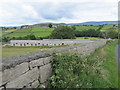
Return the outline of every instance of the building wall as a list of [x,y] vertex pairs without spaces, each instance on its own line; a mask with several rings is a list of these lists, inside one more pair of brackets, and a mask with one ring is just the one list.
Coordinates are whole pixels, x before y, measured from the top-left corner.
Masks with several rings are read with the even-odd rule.
[[12,57],[3,59],[2,62],[2,69],[0,70],[0,74],[2,78],[2,82],[0,83],[1,88],[34,88],[38,87],[38,86],[43,88],[47,87],[47,82],[50,77],[52,74],[52,67],[51,63],[52,59],[52,55],[51,55],[53,52],[58,53],[64,52],[71,53],[76,53],[82,55],[90,55],[90,53],[92,53],[98,48],[106,44],[107,40],[95,40],[97,41],[85,43],[78,45],[63,47],[47,50],[45,50],[33,53],[25,54]]
[[[11,40],[10,42],[12,47],[13,46],[51,46],[64,45],[74,44],[86,42],[89,42],[88,41],[87,41],[73,40]],[[91,42],[93,41],[89,41],[90,42]]]

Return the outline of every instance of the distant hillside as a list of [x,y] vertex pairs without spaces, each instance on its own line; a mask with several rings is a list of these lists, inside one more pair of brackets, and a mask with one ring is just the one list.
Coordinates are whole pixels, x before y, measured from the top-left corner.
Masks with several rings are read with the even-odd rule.
[[114,24],[118,24],[118,21],[101,21],[99,22],[93,21],[89,22],[79,23],[69,23],[69,25],[98,25],[109,24],[107,25]]
[[[77,23],[67,23],[69,24],[63,23],[52,23],[50,24],[57,25],[99,25],[108,24],[106,25],[116,24],[117,26],[118,22],[119,21],[92,21],[90,22]],[[40,24],[36,24],[39,25],[47,25],[51,23],[38,23]]]
[[54,26],[65,25],[99,25],[108,24],[106,25],[116,24],[117,26],[118,22],[119,21],[101,21],[99,22],[93,21],[89,22],[85,22],[81,23],[67,23],[69,24],[63,23],[41,23],[30,25],[31,26],[34,28],[47,27],[50,25],[48,24],[56,25]]
[[[49,24],[56,25],[99,25],[108,24],[106,25],[116,24],[117,26],[118,22],[119,21],[98,21],[100,22],[96,21],[92,21],[90,22],[77,23],[67,23],[69,24],[63,23],[41,23],[30,25],[20,25],[24,27],[25,26],[30,26],[38,28],[37,27],[39,28],[40,27],[48,27]],[[16,27],[18,26],[6,26],[4,27],[11,28]]]

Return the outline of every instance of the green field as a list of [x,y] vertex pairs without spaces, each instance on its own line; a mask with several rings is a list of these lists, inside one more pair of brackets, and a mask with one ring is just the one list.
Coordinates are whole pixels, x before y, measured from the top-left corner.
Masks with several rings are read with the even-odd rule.
[[[33,34],[37,37],[45,37],[50,35],[53,30],[53,28],[33,28],[31,29],[23,29],[13,30],[3,31],[2,36],[7,37],[22,37],[28,35],[32,33]],[[10,33],[10,31],[11,31],[11,32]]]
[[[24,29],[13,29],[5,30],[2,32],[2,36],[5,37],[22,37],[28,35],[32,33],[37,37],[44,37],[49,36],[54,29],[55,28],[44,28],[40,27],[42,28],[38,28]],[[100,26],[76,26],[76,30],[83,31],[81,30],[95,29],[97,29],[95,30],[99,29]],[[117,27],[113,27],[112,25],[104,25],[101,29],[102,33],[103,31],[112,30],[118,31]]]
[[18,47],[3,47],[2,50],[2,58],[6,58],[12,56],[21,55],[22,54],[34,52],[42,50],[46,49],[45,48],[41,48],[37,47],[36,48],[32,47],[23,47],[25,48],[21,47],[22,48]]
[[36,33],[31,33],[37,37],[45,37],[50,35],[52,33],[50,32],[40,32]]
[[114,30],[118,32],[118,27],[114,27],[111,25],[105,25],[107,26],[102,26],[104,27],[100,30],[103,31]]
[[[48,49],[62,47],[67,46],[71,46],[69,45],[60,45],[56,46],[34,46],[30,47],[32,46],[20,47],[21,46],[16,47],[8,46],[0,47],[1,50],[2,48],[2,58],[5,58],[18,55],[24,54],[28,53],[35,52],[43,50],[47,50]],[[1,58],[1,57],[0,56],[0,58]]]
[[106,45],[102,47],[97,50],[92,54],[90,56],[84,57],[79,56],[81,55],[73,54],[64,53],[60,54],[53,54],[53,63],[52,61],[53,69],[53,74],[49,81],[50,81],[49,87],[52,88],[118,88],[118,66],[115,53],[116,53],[116,49],[117,41],[108,41]]
[[46,31],[53,31],[54,28],[33,28],[32,31],[33,32]]
[[28,35],[28,33],[10,33],[12,34],[7,34],[4,36],[9,37],[22,37]]
[[83,30],[94,29],[98,29],[100,27],[98,26],[76,26],[76,30],[82,31]]
[[15,31],[13,32],[15,33],[27,33],[31,32],[31,29],[19,29]]
[[76,39],[92,39],[90,40],[95,39],[99,39],[101,38],[93,37],[76,37]]

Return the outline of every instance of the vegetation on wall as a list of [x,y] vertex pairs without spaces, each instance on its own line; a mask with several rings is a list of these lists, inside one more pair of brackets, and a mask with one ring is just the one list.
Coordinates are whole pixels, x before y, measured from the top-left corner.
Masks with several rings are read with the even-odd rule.
[[81,57],[80,55],[74,54],[64,54],[66,53],[60,54],[53,54],[53,60],[52,64],[53,68],[53,74],[51,78],[50,79],[49,84],[49,88],[118,88],[118,69],[117,62],[115,56],[115,48],[117,44],[117,41],[109,41],[104,47],[100,48],[94,53],[89,56],[85,57]]

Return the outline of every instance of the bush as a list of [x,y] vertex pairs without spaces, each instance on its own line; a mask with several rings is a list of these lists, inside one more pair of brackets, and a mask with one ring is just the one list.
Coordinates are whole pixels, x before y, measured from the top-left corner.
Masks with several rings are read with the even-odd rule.
[[[88,57],[82,57],[76,54],[68,54],[62,53],[64,54],[53,54],[52,69],[53,67],[53,75],[50,79],[49,86],[51,88],[94,88],[98,87],[96,88],[105,87],[109,87],[110,84],[106,81],[105,81],[103,76],[105,76],[105,74],[101,72],[102,68],[101,65],[103,61],[100,57],[97,56],[91,59]],[[104,83],[103,81],[104,79]]]

